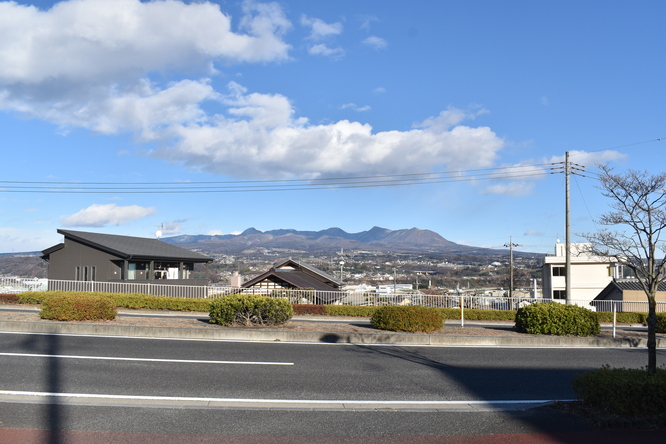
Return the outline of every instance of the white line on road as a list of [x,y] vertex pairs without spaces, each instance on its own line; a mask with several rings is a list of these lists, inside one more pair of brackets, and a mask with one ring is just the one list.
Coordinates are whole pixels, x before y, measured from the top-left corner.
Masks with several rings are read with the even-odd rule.
[[[101,402],[117,402],[121,401],[137,403],[143,402],[154,405],[174,404],[191,405],[206,403],[210,406],[223,407],[259,407],[270,408],[291,407],[315,409],[417,409],[439,409],[460,406],[471,406],[497,408],[516,406],[522,408],[526,406],[533,407],[550,404],[557,400],[410,400],[324,400],[284,399],[255,399],[190,397],[123,395],[43,392],[0,390],[0,402],[4,400],[1,397],[20,397],[12,401],[25,400],[30,398],[41,399],[58,398],[65,402],[73,402],[77,400],[97,400]],[[569,402],[574,400],[558,400],[562,402]]]
[[158,362],[169,363],[181,363],[204,364],[221,364],[244,365],[268,365],[289,366],[294,365],[294,363],[284,362],[265,362],[243,361],[224,361],[202,360],[190,360],[168,359],[140,358],[119,357],[89,356],[63,355],[39,354],[15,353],[0,353],[0,356],[27,357],[49,358],[68,359],[97,360],[122,361]]

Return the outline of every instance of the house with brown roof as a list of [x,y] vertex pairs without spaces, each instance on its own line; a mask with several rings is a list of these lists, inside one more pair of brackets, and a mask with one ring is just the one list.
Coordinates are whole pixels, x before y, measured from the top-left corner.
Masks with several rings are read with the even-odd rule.
[[291,259],[273,266],[269,270],[241,285],[241,288],[265,290],[313,290],[316,295],[315,299],[320,303],[330,303],[343,297],[346,293],[341,290],[344,282],[325,272],[302,262]]
[[[646,293],[637,279],[613,279],[594,299],[590,304],[600,309],[606,305],[611,306],[609,301],[616,302],[617,311],[624,311],[647,312],[648,310]],[[656,298],[656,303],[666,303],[666,283],[661,283],[658,287]],[[665,304],[657,304],[657,312],[666,311]]]
[[205,265],[207,277],[207,264],[214,260],[210,257],[155,239],[58,229],[58,233],[64,236],[65,241],[42,251],[42,259],[48,262],[48,280],[96,282],[153,283],[159,284],[204,286],[208,284],[208,278],[194,278],[194,265]]

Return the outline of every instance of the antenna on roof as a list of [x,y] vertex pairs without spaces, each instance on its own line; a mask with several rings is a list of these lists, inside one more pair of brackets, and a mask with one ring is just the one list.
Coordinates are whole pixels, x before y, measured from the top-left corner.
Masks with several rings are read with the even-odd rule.
[[155,234],[157,239],[159,240],[163,234],[163,225],[162,223],[158,229]]

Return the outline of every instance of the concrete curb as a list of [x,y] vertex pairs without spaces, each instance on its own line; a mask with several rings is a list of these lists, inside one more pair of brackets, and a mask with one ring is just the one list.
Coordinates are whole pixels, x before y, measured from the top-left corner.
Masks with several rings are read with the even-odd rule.
[[[7,332],[80,335],[92,335],[145,338],[186,339],[234,341],[300,342],[307,343],[333,343],[379,345],[393,344],[398,345],[420,345],[474,347],[592,347],[615,348],[647,348],[647,340],[642,338],[588,338],[527,335],[523,337],[424,334],[376,333],[338,333],[304,332],[269,330],[189,328],[147,327],[76,323],[9,321],[0,321],[0,331]],[[666,340],[658,339],[657,348],[666,348]]]

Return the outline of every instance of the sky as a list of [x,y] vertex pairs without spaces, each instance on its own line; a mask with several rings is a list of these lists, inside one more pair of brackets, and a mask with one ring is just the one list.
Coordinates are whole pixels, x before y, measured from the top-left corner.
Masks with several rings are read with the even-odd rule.
[[594,219],[610,209],[594,178],[600,164],[609,164],[617,173],[632,169],[659,173],[666,170],[666,57],[664,22],[666,3],[660,0],[622,1],[516,0],[424,1],[371,0],[301,1],[209,1],[68,0],[64,1],[0,1],[0,144],[3,161],[0,179],[0,253],[39,251],[62,241],[58,228],[153,238],[159,228],[165,237],[186,234],[236,234],[248,228],[318,230],[337,227],[354,234],[378,226],[390,229],[416,228],[432,230],[451,241],[472,246],[499,248],[512,241],[519,251],[550,253],[565,234],[565,152],[577,169],[571,180],[571,241],[582,241],[584,234],[600,229]]

